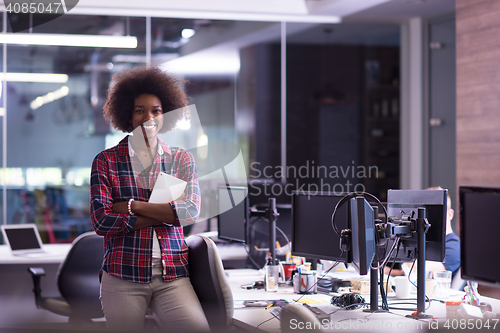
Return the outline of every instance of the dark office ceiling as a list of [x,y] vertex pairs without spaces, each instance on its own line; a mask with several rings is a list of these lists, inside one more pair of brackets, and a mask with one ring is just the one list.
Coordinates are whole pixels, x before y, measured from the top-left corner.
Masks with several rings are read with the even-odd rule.
[[455,11],[455,0],[392,0],[355,13],[343,18],[343,21],[382,22],[402,22],[411,18],[418,17],[426,19],[454,13]]
[[[134,49],[100,49],[92,48],[8,46],[8,61],[9,71],[39,72],[44,71],[63,73],[82,73],[96,67],[90,67],[89,64],[99,64],[102,71],[107,62],[118,62],[118,58],[133,64],[144,63],[146,50],[146,19],[141,17],[92,16],[78,15],[64,15],[54,20],[33,28],[33,33],[46,33],[124,35],[130,34],[138,37],[138,47]],[[380,44],[399,44],[398,26],[389,24],[372,25],[375,22],[395,23],[412,17],[430,17],[454,12],[454,0],[393,0],[344,17],[342,24],[334,25],[328,30],[322,24],[289,37],[289,42],[304,43]],[[153,62],[155,57],[172,58],[177,55],[182,45],[181,31],[187,27],[198,31],[205,29],[217,33],[218,28],[227,28],[230,23],[227,21],[213,20],[164,18],[151,18],[152,38],[151,42]],[[119,55],[136,57],[115,57]],[[323,31],[332,31],[329,35]],[[319,11],[315,14],[323,14]]]
[[[33,28],[32,33],[54,33],[98,35],[129,35],[138,37],[138,47],[134,49],[126,49],[55,47],[8,45],[8,61],[9,71],[35,72],[80,73],[98,68],[105,71],[105,63],[113,61],[121,61],[143,63],[145,59],[146,47],[146,19],[142,17],[90,16],[76,15],[64,15],[54,20]],[[156,55],[166,56],[170,55],[175,56],[185,40],[182,40],[181,31],[187,27],[195,30],[208,29],[225,24],[221,21],[167,18],[152,18],[151,23],[152,38],[151,43],[151,51],[153,59]],[[52,58],[52,65],[44,60]],[[88,65],[95,64],[94,68]]]

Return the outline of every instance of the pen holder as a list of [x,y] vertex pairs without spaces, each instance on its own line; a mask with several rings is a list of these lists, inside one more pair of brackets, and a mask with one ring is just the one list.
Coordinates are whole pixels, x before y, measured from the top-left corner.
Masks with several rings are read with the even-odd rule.
[[317,276],[315,271],[305,271],[307,272],[295,273],[293,280],[293,287],[295,293],[306,294],[315,294],[317,291]]

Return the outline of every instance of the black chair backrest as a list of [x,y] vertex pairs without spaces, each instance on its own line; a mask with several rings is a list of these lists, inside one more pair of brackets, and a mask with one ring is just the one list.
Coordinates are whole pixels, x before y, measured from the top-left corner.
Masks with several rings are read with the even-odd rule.
[[208,238],[197,235],[192,235],[186,239],[189,250],[189,268],[190,280],[202,306],[212,331],[219,331],[223,330],[231,325],[234,308],[232,294],[225,277],[222,262],[218,254],[216,246],[214,242]]
[[98,235],[93,232],[89,232],[79,236],[74,242],[66,258],[59,268],[57,279],[58,287],[61,294],[71,307],[74,317],[89,318],[99,318],[104,316],[102,310],[99,297],[100,293],[100,287],[99,274],[104,256],[103,237]]

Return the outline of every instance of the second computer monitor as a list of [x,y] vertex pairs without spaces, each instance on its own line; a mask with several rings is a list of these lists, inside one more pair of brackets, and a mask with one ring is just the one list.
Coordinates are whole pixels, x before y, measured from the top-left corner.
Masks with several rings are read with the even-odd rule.
[[375,254],[375,229],[374,222],[375,218],[374,214],[374,210],[370,204],[362,197],[356,197],[351,199],[351,228],[352,232],[351,236],[352,242],[351,241],[352,260],[353,264],[358,267],[360,274],[364,275],[368,274],[370,268]]
[[247,195],[249,190],[245,187],[233,186],[219,186],[217,199],[218,197],[219,212],[221,212],[218,216],[218,237],[221,239],[238,242],[246,242],[247,236],[247,223],[249,216],[249,208]]
[[461,251],[461,273],[462,279],[467,280],[477,281],[483,284],[500,287],[500,252],[498,249],[498,236],[500,233],[500,224],[498,220],[498,212],[500,205],[500,188],[491,188],[467,186],[460,186],[459,190],[460,198],[460,213]]
[[[292,195],[292,254],[314,259],[336,260],[348,262],[348,252],[342,252],[340,248],[340,239],[337,233],[333,229],[331,221],[332,214],[336,205],[345,195],[345,193],[312,192],[294,191]],[[335,224],[339,231],[349,228],[349,202],[347,202],[338,209],[335,219]]]
[[[426,234],[426,260],[443,262],[445,257],[445,247],[447,207],[447,202],[448,190],[389,190],[387,206],[388,215],[400,219],[405,215],[413,215],[416,219],[418,208],[422,207],[426,209],[426,216],[430,226]],[[397,262],[411,261],[417,258],[417,236],[415,232],[411,238],[402,238],[402,242],[397,257],[395,258]],[[388,249],[394,243],[391,239],[388,243]],[[394,253],[390,256],[394,260]]]

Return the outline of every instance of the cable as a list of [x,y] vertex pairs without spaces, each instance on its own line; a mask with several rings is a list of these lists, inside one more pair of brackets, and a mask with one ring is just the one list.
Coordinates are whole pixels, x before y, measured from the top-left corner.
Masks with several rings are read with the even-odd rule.
[[285,239],[286,240],[286,244],[285,246],[289,244],[290,244],[290,242],[288,238],[284,232],[278,227],[276,225],[276,228],[282,235]]
[[[371,269],[376,269],[380,270],[379,274],[379,278],[380,284],[379,286],[381,299],[382,301],[382,308],[383,310],[387,310],[389,309],[388,300],[387,302],[388,293],[389,279],[389,275],[386,284],[386,288],[384,289],[383,283],[384,269],[387,262],[395,248],[397,244],[399,244],[399,237],[396,237],[396,239],[391,248],[391,249],[384,260],[384,261],[380,266],[376,267],[371,267]],[[377,252],[377,257],[378,255],[378,250]],[[398,247],[398,252],[399,250],[399,246]],[[377,262],[379,262],[378,259]]]
[[[383,268],[386,264],[391,255],[394,250],[394,249],[396,246],[397,242],[395,241],[392,246],[391,249],[381,265],[377,267],[371,267],[371,269],[378,269]],[[396,239],[398,239],[398,236],[396,236]]]
[[[390,275],[393,269],[395,262],[396,264],[396,259],[399,252],[400,246],[401,244],[400,237],[396,237],[395,243],[399,244],[397,246],[396,253],[394,257],[394,260],[392,264],[389,272],[387,276],[386,285],[386,295],[388,295],[389,281]],[[387,310],[389,310],[388,308]]]
[[264,321],[257,325],[254,331],[257,331],[258,330],[260,326],[274,319],[278,319],[277,317],[273,316],[272,317]]
[[262,265],[262,267],[253,259],[251,254],[249,251],[249,250],[251,247],[252,241],[251,237],[252,233],[251,232],[255,223],[259,220],[263,218],[261,217],[257,217],[252,223],[252,218],[251,221],[250,219],[251,223],[248,229],[249,233],[248,234],[248,244],[245,244],[249,247],[247,248],[245,245],[245,249],[247,253],[250,260],[257,270],[258,269],[262,269],[263,267]]
[[379,269],[379,275],[380,287],[379,285],[381,297],[382,303],[382,309],[384,310],[388,310],[389,306],[388,307],[387,295],[384,288],[383,283],[383,277],[384,273],[383,272],[383,268],[381,269]]
[[[268,221],[264,217],[258,216],[251,219],[250,225],[248,228],[248,248],[250,248],[251,250],[252,244],[252,232],[255,225],[258,221],[262,220],[268,223],[270,222]],[[262,269],[265,265],[265,264],[261,267],[252,257],[248,249],[245,246],[245,249],[252,264],[258,269]],[[288,239],[281,229],[277,227],[276,227],[282,234],[289,243]]]
[[[416,259],[414,259],[408,275],[408,279],[413,286],[418,289],[418,286],[410,280],[411,273],[416,262]],[[426,300],[425,301],[429,302],[429,304],[425,309],[427,311],[431,304],[431,301],[427,295],[424,295]],[[425,281],[424,282],[425,284]]]
[[[256,218],[255,221],[251,222],[249,229],[249,242],[250,244],[247,246],[251,247],[251,231],[252,231],[256,223],[257,222],[261,220],[264,221],[269,224],[269,221],[265,218],[260,216]],[[277,225],[276,228],[281,234],[285,240],[286,242],[285,246],[289,244],[290,244],[290,242],[288,238],[281,228],[280,229]],[[259,266],[251,257],[251,260],[256,267],[258,268]],[[250,258],[250,254],[247,250],[247,252]]]
[[335,217],[337,209],[347,201],[347,200],[356,196],[362,196],[364,197],[365,195],[371,198],[383,208],[386,219],[386,224],[388,219],[388,214],[386,209],[377,197],[367,192],[351,192],[343,197],[336,205],[332,214],[331,221],[332,227],[339,237],[341,237],[341,234],[335,225]]
[[414,266],[416,262],[416,259],[414,259],[412,263],[412,265],[408,274],[408,281],[416,288],[418,288],[416,284],[411,281],[410,277]]

